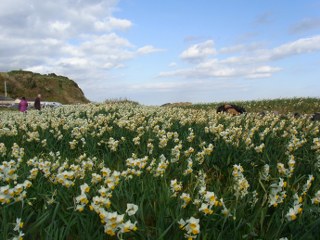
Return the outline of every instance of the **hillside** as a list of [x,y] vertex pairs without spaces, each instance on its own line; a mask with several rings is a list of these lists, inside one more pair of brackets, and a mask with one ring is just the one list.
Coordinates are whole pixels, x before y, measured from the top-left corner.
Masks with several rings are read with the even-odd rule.
[[16,98],[24,96],[28,99],[32,99],[36,97],[39,92],[42,96],[43,101],[54,101],[59,102],[65,104],[86,103],[90,102],[84,95],[83,91],[79,87],[74,81],[68,78],[63,76],[59,76],[53,73],[47,74],[42,75],[42,74],[19,70],[20,71],[2,72],[0,74],[0,95],[3,95],[4,91],[4,82],[6,81],[8,97],[9,96],[12,98]]

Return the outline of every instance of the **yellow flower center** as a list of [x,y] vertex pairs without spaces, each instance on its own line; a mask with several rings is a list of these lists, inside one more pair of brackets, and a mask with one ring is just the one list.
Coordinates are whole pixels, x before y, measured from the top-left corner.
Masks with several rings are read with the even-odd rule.
[[295,214],[290,216],[292,221],[294,221],[297,217]]
[[198,234],[200,232],[196,229],[193,229],[192,232],[194,234]]
[[108,229],[107,231],[106,229],[106,233],[111,236],[114,236],[115,234],[115,233],[112,229]]

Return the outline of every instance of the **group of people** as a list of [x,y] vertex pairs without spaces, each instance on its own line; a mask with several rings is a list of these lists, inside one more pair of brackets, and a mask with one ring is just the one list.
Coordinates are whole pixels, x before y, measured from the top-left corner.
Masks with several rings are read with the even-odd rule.
[[[22,97],[19,103],[18,108],[20,112],[26,112],[28,108],[28,102],[25,97]],[[35,100],[34,103],[34,108],[38,110],[41,110],[41,94],[38,94],[38,95]]]

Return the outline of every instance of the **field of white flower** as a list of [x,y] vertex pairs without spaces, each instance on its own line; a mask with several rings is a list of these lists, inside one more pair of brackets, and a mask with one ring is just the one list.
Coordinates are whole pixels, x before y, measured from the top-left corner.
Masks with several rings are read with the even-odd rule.
[[269,113],[263,116],[253,113],[236,116],[219,113],[210,108],[202,109],[147,107],[128,103],[115,104],[67,106],[55,109],[45,109],[40,112],[31,110],[26,114],[15,112],[1,112],[0,121],[0,239],[137,239],[320,239],[320,123],[303,115],[296,119],[293,115],[282,116]]

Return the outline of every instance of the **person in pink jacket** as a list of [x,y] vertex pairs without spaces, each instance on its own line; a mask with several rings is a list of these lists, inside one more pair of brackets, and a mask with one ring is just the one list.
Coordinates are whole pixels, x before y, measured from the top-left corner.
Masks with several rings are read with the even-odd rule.
[[26,97],[22,97],[18,107],[20,112],[26,112],[28,108],[28,103],[26,99],[24,98]]

